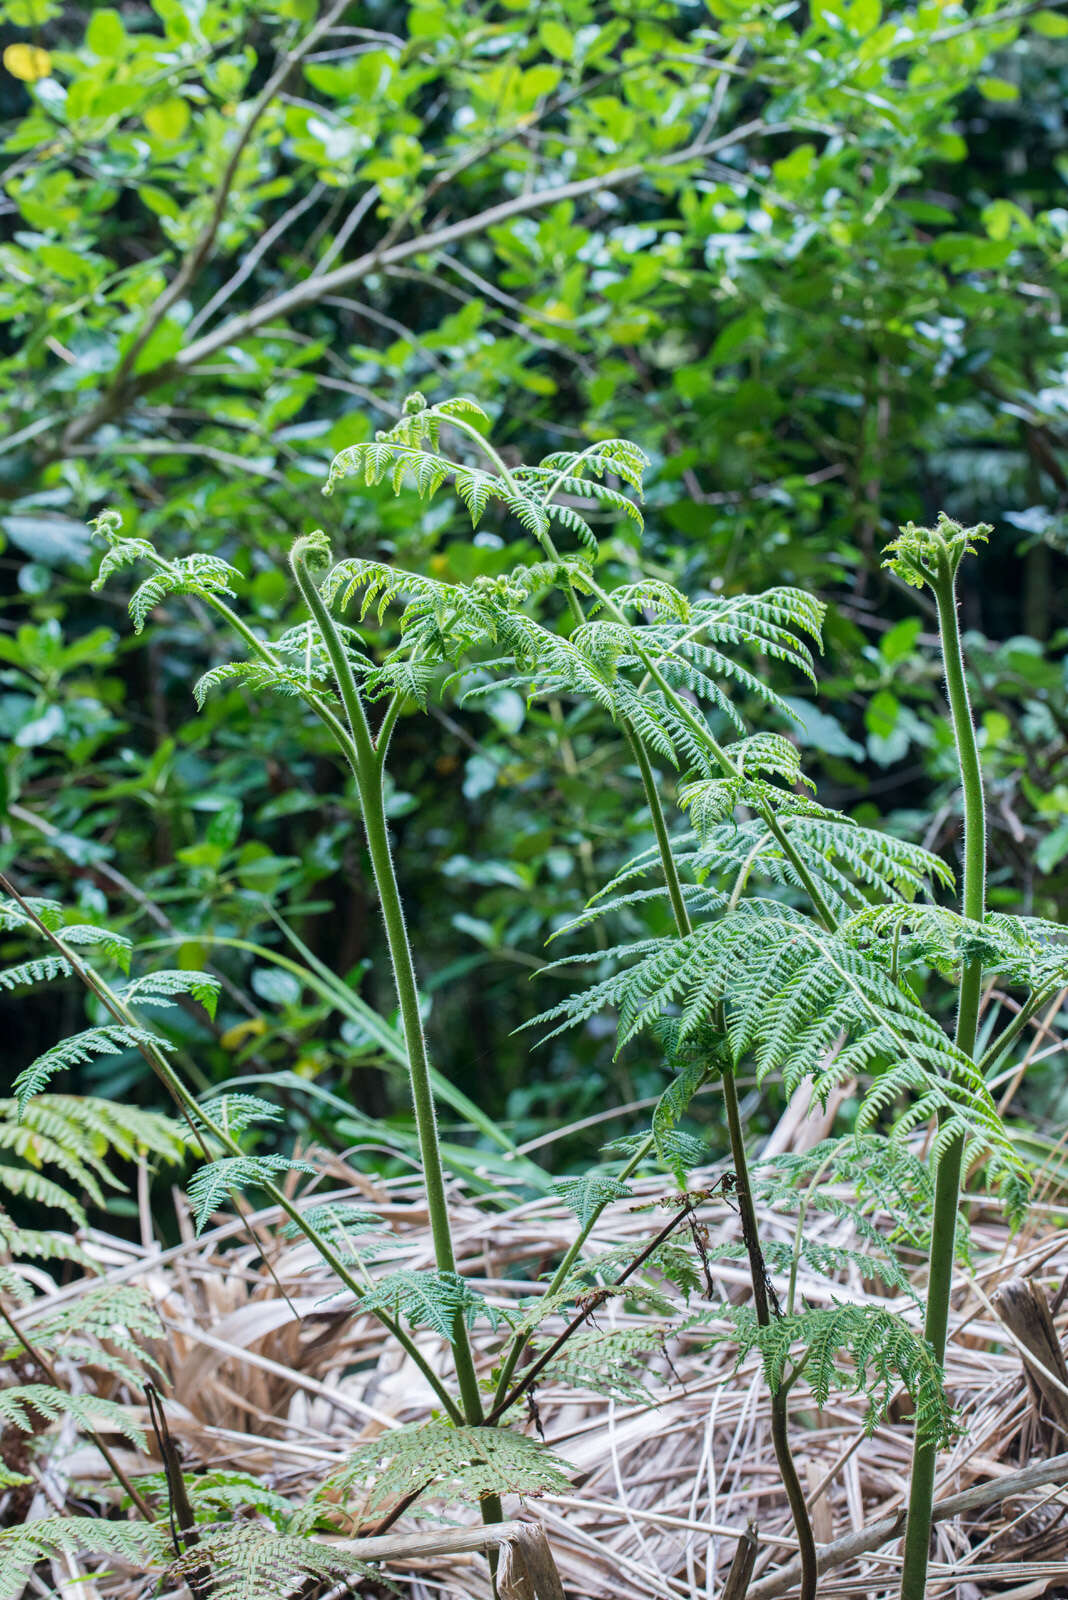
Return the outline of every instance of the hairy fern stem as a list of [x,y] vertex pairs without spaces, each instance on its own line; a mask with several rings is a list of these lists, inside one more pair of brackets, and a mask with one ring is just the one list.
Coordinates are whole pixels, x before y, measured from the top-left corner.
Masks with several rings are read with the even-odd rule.
[[[985,803],[978,746],[969,700],[958,617],[955,583],[956,565],[943,550],[931,585],[937,603],[942,654],[963,794],[963,879],[961,911],[970,922],[982,922],[985,915],[986,841]],[[944,1362],[953,1272],[964,1140],[956,1138],[939,1160],[936,1175],[925,1333],[939,1363]],[[914,1451],[901,1587],[901,1600],[924,1600],[930,1540],[937,1444],[917,1435]],[[954,1043],[964,1054],[974,1056],[981,995],[982,961],[975,958],[962,966]]]
[[[321,567],[328,558],[325,536],[313,535],[297,540],[290,555],[291,569],[328,652],[346,716],[354,750],[350,760],[359,795],[372,870],[383,916],[406,1045],[423,1176],[437,1270],[455,1274],[456,1266],[427,1050],[420,1011],[416,974],[388,836],[381,767],[350,661],[333,618],[312,577],[310,566]],[[465,1421],[475,1426],[483,1420],[483,1407],[469,1336],[462,1314],[456,1314],[453,1354]]]

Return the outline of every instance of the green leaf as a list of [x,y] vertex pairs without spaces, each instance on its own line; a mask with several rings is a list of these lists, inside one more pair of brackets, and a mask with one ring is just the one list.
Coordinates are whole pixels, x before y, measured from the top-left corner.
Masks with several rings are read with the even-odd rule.
[[570,31],[560,23],[551,19],[546,19],[538,24],[538,35],[546,50],[560,60],[571,61],[574,55],[574,38]]

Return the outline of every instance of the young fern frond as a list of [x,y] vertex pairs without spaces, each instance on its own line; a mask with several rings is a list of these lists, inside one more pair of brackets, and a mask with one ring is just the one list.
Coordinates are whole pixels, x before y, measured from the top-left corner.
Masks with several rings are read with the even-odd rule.
[[214,1017],[221,985],[218,979],[204,971],[162,970],[141,975],[119,991],[119,996],[123,1003],[167,1007],[176,996],[187,995],[201,1005],[210,1017]]
[[627,1184],[612,1176],[600,1174],[586,1174],[579,1176],[554,1180],[553,1189],[558,1198],[573,1212],[583,1226],[599,1215],[606,1205],[616,1200],[628,1198],[631,1192]]
[[141,633],[152,610],[170,596],[185,595],[204,596],[208,594],[231,597],[234,593],[232,582],[241,578],[240,572],[221,558],[202,552],[197,552],[188,556],[178,558],[146,580],[134,591],[128,607],[135,633]]

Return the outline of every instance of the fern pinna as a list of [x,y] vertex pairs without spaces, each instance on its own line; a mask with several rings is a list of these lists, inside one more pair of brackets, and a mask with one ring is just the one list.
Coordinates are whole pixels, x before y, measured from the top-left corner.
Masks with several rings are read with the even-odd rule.
[[[95,526],[107,545],[101,579],[144,561],[152,572],[130,601],[136,628],[161,599],[187,592],[213,609],[247,653],[202,677],[196,698],[235,681],[300,697],[331,732],[356,784],[397,987],[434,1245],[432,1271],[387,1271],[331,1206],[303,1208],[275,1180],[302,1164],[247,1148],[273,1117],[265,1101],[200,1105],[135,1007],[153,995],[99,983],[61,929],[29,907],[50,973],[64,960],[103,1002],[108,1019],[72,1050],[140,1048],[174,1098],[205,1161],[189,1186],[199,1223],[246,1185],[262,1189],[310,1241],[361,1312],[376,1315],[434,1388],[442,1418],[413,1436],[359,1451],[342,1473],[343,1489],[391,1520],[425,1493],[477,1498],[486,1517],[499,1516],[499,1494],[559,1486],[557,1465],[516,1424],[517,1408],[544,1372],[638,1397],[660,1331],[621,1340],[585,1325],[589,1306],[621,1293],[670,1319],[661,1283],[702,1294],[715,1257],[732,1252],[748,1263],[753,1303],[731,1313],[730,1337],[762,1364],[772,1396],[772,1439],[802,1552],[804,1600],[814,1595],[817,1552],[789,1441],[788,1399],[804,1378],[817,1406],[841,1383],[864,1392],[873,1426],[899,1383],[914,1397],[919,1448],[927,1460],[954,1431],[934,1341],[919,1331],[896,1247],[945,1233],[945,1206],[912,1153],[909,1135],[934,1117],[933,1160],[981,1162],[1019,1206],[1021,1169],[985,1086],[991,1061],[945,1033],[921,1003],[910,977],[918,962],[969,980],[995,969],[1029,990],[1019,1026],[989,1048],[1005,1052],[1064,968],[1055,934],[1040,926],[989,917],[966,897],[962,916],[934,903],[953,883],[946,865],[916,845],[865,829],[816,802],[801,770],[790,708],[770,681],[769,663],[814,679],[823,607],[800,590],[688,596],[656,577],[612,581],[597,529],[620,518],[639,530],[643,452],[614,438],[512,469],[488,440],[486,414],[469,399],[430,404],[415,395],[394,428],[336,458],[326,490],[347,478],[454,496],[474,523],[491,514],[515,517],[541,553],[500,578],[450,584],[371,559],[333,559],[322,533],[297,541],[290,568],[310,619],[267,642],[232,608],[239,574],[215,558],[165,559],[106,512]],[[441,687],[472,703],[500,685],[586,704],[635,763],[656,842],[610,880],[564,934],[611,915],[640,936],[644,911],[658,897],[671,908],[674,935],[631,938],[597,957],[596,981],[544,1015],[549,1032],[615,1008],[622,1044],[646,1030],[664,1057],[666,1083],[648,1134],[626,1142],[602,1171],[564,1184],[579,1227],[543,1294],[504,1324],[457,1271],[411,945],[394,871],[381,793],[396,718]],[[740,1239],[709,1244],[686,1202],[636,1278],[630,1265],[586,1253],[596,1218],[650,1159],[673,1171],[685,1191],[705,1148],[685,1130],[693,1096],[710,1084],[721,1090],[730,1145],[729,1202],[740,1214]],[[773,1075],[788,1089],[809,1080],[822,1096],[847,1075],[864,1085],[856,1138],[805,1163],[752,1169],[735,1080],[751,1061],[761,1082]],[[296,1562],[291,1540],[329,1515],[340,1480],[299,1514],[249,1536],[262,1552],[242,1554],[240,1531],[207,1534],[177,1558],[181,1574],[215,1573],[222,1592],[260,1593],[256,1583],[334,1574],[325,1557]],[[899,1305],[809,1305],[804,1289],[814,1273],[839,1280],[858,1260],[806,1237],[805,1214],[841,1203],[832,1185],[860,1185],[865,1168],[894,1175],[881,1189],[878,1221],[853,1203],[868,1269],[898,1294]],[[797,1218],[793,1249],[760,1237],[759,1203]],[[430,1330],[451,1350],[455,1392],[412,1337]],[[62,1054],[31,1067],[18,1086],[25,1107],[66,1058]],[[364,632],[369,611],[396,614],[396,642],[384,648]],[[472,1329],[496,1342],[497,1365],[489,1385],[475,1364]],[[701,1310],[689,1316],[690,1337],[722,1340],[723,1318]],[[670,827],[658,765],[669,769],[681,822]],[[554,1340],[544,1325],[577,1307]],[[359,600],[353,624],[338,618]]]

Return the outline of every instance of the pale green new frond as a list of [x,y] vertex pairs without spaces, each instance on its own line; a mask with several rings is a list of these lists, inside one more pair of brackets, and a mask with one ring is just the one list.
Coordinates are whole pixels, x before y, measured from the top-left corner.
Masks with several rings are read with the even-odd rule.
[[223,1159],[200,1166],[189,1182],[187,1193],[193,1212],[198,1234],[202,1232],[212,1214],[226,1203],[232,1193],[273,1183],[278,1174],[289,1170],[315,1175],[317,1168],[305,1161],[294,1160],[279,1154],[267,1154],[260,1156],[245,1155]]
[[730,817],[739,806],[760,809],[767,805],[777,814],[829,819],[835,815],[807,796],[800,795],[758,778],[740,775],[727,778],[708,778],[681,786],[678,793],[678,804],[685,810],[698,837],[705,842],[713,829]]
[[285,1600],[289,1596],[308,1593],[311,1583],[319,1593],[323,1587],[335,1587],[340,1581],[375,1576],[373,1568],[342,1550],[300,1535],[283,1534],[269,1524],[237,1521],[220,1532],[201,1537],[200,1542],[170,1565],[167,1576],[173,1584],[181,1584],[194,1574],[208,1573],[212,1600]]
[[233,596],[232,582],[241,578],[240,572],[222,559],[204,552],[196,552],[172,562],[141,584],[131,597],[128,610],[136,633],[141,633],[151,611],[170,595],[191,594],[203,597]]
[[460,607],[465,592],[461,586],[445,583],[373,560],[355,558],[337,563],[325,577],[320,591],[328,604],[336,604],[344,611],[358,592],[363,591],[360,615],[361,621],[372,607],[377,604],[378,621],[383,619],[386,607],[401,598],[416,598],[431,602],[440,621],[444,621],[450,610]]
[[141,1028],[115,1022],[84,1031],[60,1041],[39,1057],[16,1077],[14,1084],[18,1106],[21,1112],[31,1098],[42,1091],[56,1073],[87,1063],[97,1057],[122,1054],[127,1050],[144,1046],[162,1050],[171,1048],[167,1042]]
[[912,1097],[898,1124],[902,1133],[936,1112],[943,1117],[939,1137],[963,1134],[974,1154],[993,1150],[1008,1169],[1019,1165],[976,1065],[955,1047],[934,1021],[876,965],[843,939],[779,902],[753,900],[684,937],[643,942],[631,947],[624,972],[562,1002],[538,1021],[562,1021],[564,1027],[610,1005],[619,1009],[621,1044],[677,1006],[680,1043],[702,1038],[724,1005],[728,1037],[735,1062],[752,1052],[760,1080],[773,1070],[781,1072],[788,1093],[810,1076],[821,1094],[849,1077],[875,1074],[858,1119],[863,1132],[903,1094]]
[[375,700],[385,696],[399,695],[425,709],[429,694],[439,676],[439,668],[436,663],[398,659],[387,661],[366,676],[363,687],[368,699]]
[[101,1396],[87,1393],[73,1394],[45,1384],[24,1384],[0,1387],[0,1423],[26,1433],[36,1432],[42,1419],[50,1423],[68,1415],[84,1429],[120,1432],[136,1449],[144,1449],[146,1442],[142,1429],[133,1421],[129,1408]]
[[918,526],[911,521],[899,528],[899,536],[884,548],[887,559],[882,563],[911,586],[919,588],[938,579],[942,566],[953,574],[966,554],[975,554],[978,543],[987,543],[993,526],[983,523],[967,528],[941,512],[934,528]]
[[556,452],[542,459],[540,467],[556,473],[564,473],[574,476],[581,470],[581,475],[586,476],[591,472],[600,477],[610,474],[617,476],[641,494],[643,483],[643,476],[649,465],[649,458],[639,446],[629,440],[609,438],[586,448],[580,452]]
[[[952,888],[953,874],[943,861],[921,847],[858,825],[845,816],[811,816],[786,813],[779,819],[795,851],[834,909],[843,915],[868,902],[864,890],[872,890],[884,898],[912,900],[918,895],[929,893],[935,885]],[[745,874],[743,885],[753,878],[805,890],[797,871],[761,818],[711,826],[698,853],[678,857],[702,878],[732,883],[740,872]]]
[[93,1517],[57,1516],[28,1521],[21,1525],[0,1529],[0,1595],[20,1596],[39,1563],[69,1554],[122,1560],[139,1572],[162,1560],[167,1546],[163,1531],[141,1522],[122,1522]]
[[211,669],[200,677],[192,689],[198,709],[203,709],[209,694],[220,688],[242,685],[254,693],[269,691],[290,695],[304,694],[310,686],[320,694],[327,685],[325,671],[316,664],[310,683],[306,672],[296,667],[289,668],[281,664],[271,665],[259,660],[225,663]]
[[414,1493],[469,1505],[489,1495],[534,1494],[547,1490],[562,1492],[568,1488],[565,1464],[533,1439],[500,1427],[463,1427],[439,1422],[389,1431],[352,1452],[345,1463],[322,1483],[308,1509],[326,1510],[335,1499],[357,1514],[370,1517]]
[[[592,479],[583,472],[578,474],[557,468],[546,467],[544,463],[539,466],[520,467],[513,476],[530,495],[543,503],[552,515],[556,509],[555,502],[545,498],[548,493],[562,493],[581,500],[588,500],[624,514],[640,528],[644,525],[638,505],[627,496],[596,479]],[[573,464],[585,468],[587,463],[580,459]]]
[[809,641],[819,649],[821,645],[826,606],[814,596],[797,588],[780,586],[755,595],[717,596],[695,602],[692,608],[692,621],[702,623],[703,637],[708,643],[730,645],[746,644],[765,654],[794,666],[812,681],[814,677],[814,668]]
[[[63,920],[64,909],[60,903],[46,899],[34,897],[26,897],[26,904],[47,929],[54,930],[60,926]],[[9,931],[33,926],[32,919],[26,910],[14,900],[4,899],[0,901],[0,930]]]
[[613,605],[622,612],[652,612],[657,618],[672,618],[681,622],[689,622],[691,614],[690,604],[686,596],[678,589],[660,579],[642,578],[635,582],[616,587],[611,594]]
[[96,577],[91,585],[92,591],[97,592],[103,588],[111,576],[120,571],[143,560],[153,561],[157,559],[157,554],[152,544],[145,540],[137,538],[116,539],[101,559]]
[[[662,884],[654,888],[638,890],[608,899],[593,897],[582,913],[553,931],[545,943],[550,943],[567,936],[605,916],[668,901],[668,889]],[[680,885],[683,899],[692,917],[710,916],[722,910],[726,904],[727,897],[702,885],[682,881]]]

